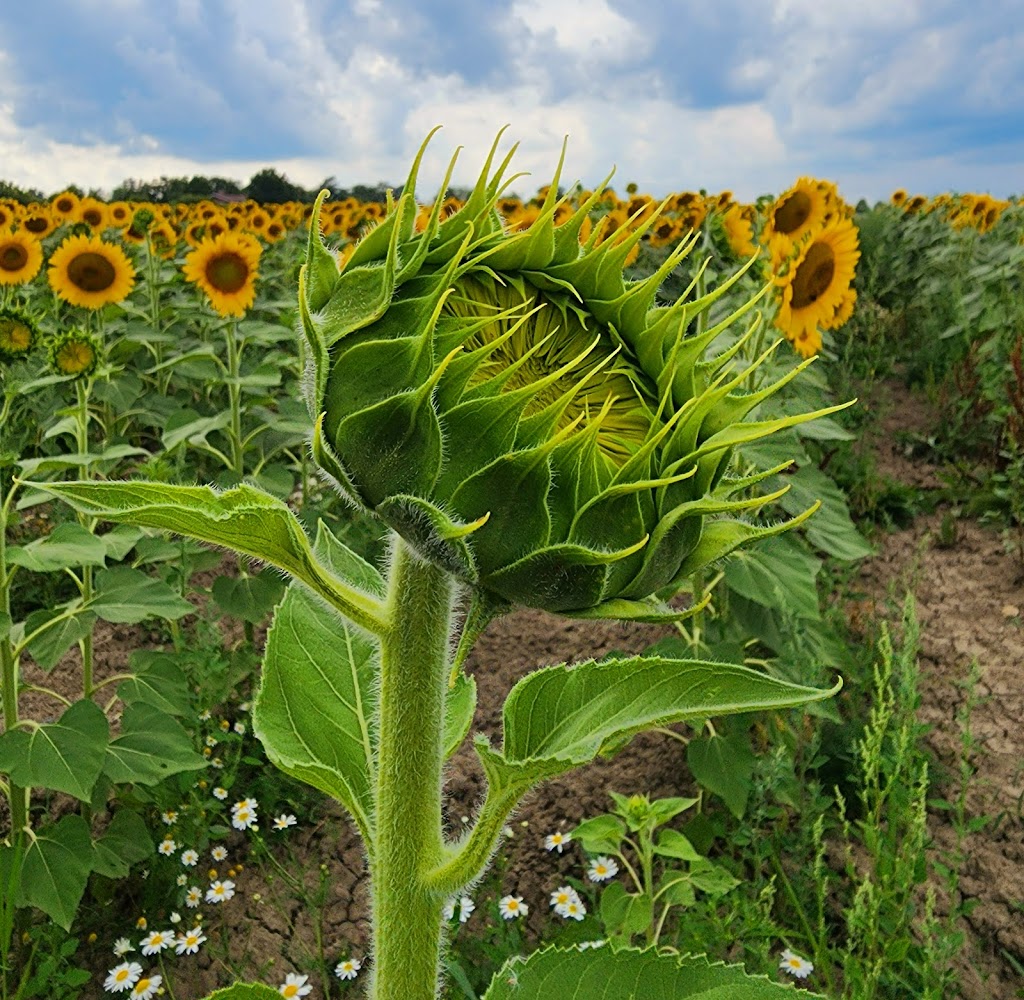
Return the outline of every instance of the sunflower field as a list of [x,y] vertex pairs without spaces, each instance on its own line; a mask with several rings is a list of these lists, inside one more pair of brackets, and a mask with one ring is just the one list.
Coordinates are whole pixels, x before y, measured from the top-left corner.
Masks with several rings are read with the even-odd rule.
[[[476,189],[415,201],[415,173],[382,202],[346,199],[264,204],[231,195],[179,203],[108,201],[68,189],[43,200],[0,199],[0,1000],[87,997],[381,997],[420,961],[447,998],[590,996],[584,984],[639,977],[658,996],[772,997],[783,985],[834,998],[1010,996],[1024,971],[1024,940],[971,917],[1024,904],[964,885],[973,842],[1020,835],[1020,808],[982,794],[975,718],[987,663],[957,664],[956,740],[931,743],[913,588],[865,583],[891,535],[923,523],[943,551],[979,528],[1018,574],[1024,558],[1024,211],[983,194],[893,195],[890,203],[851,205],[830,181],[808,177],[750,204],[702,189],[656,199],[635,189],[550,185],[517,197],[485,171]],[[432,804],[449,860],[428,903],[389,879],[417,825],[418,793],[363,795],[343,765],[349,744],[371,750],[414,709],[416,682],[391,721],[387,689],[362,675],[403,641],[385,626],[403,572],[459,627],[433,637],[446,682],[437,738],[446,791]],[[704,700],[577,739],[570,783],[557,708],[570,694],[553,695],[544,734],[524,727],[513,758],[515,711],[549,697],[519,659],[534,649],[554,663],[598,655],[561,678],[636,669],[652,699],[685,664]],[[441,925],[413,955],[374,947],[401,920]],[[1020,612],[1008,590],[999,612],[1008,657],[1021,650]],[[937,469],[902,482],[877,457],[898,439],[893,455]],[[731,674],[766,685],[759,701],[729,687]],[[912,430],[912,398],[937,415],[927,430]],[[613,718],[625,696],[609,686],[600,705]],[[540,777],[557,782],[555,792],[519,799]]]

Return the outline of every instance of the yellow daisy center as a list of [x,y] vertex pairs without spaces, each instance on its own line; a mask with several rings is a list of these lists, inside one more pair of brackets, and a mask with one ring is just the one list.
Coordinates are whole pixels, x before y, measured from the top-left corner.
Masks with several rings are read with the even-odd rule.
[[281,994],[286,997],[295,997],[298,993],[298,986],[294,984],[287,984]]
[[118,969],[115,975],[115,981],[119,983],[125,981],[129,976],[130,970],[126,968]]

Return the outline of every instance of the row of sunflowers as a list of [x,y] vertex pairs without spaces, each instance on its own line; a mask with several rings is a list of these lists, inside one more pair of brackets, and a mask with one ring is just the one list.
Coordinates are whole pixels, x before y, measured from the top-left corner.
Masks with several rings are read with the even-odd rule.
[[[37,280],[46,259],[48,284],[60,301],[92,311],[126,300],[138,275],[133,246],[179,265],[184,278],[201,290],[214,310],[222,315],[241,317],[253,306],[261,252],[291,234],[304,238],[313,206],[297,202],[263,205],[248,200],[224,204],[208,200],[187,204],[107,202],[66,191],[45,202],[0,201],[0,285],[6,306],[12,305],[12,288]],[[598,244],[608,240],[630,244],[623,266],[633,266],[642,248],[666,251],[702,233],[706,250],[735,265],[756,256],[754,275],[772,288],[768,304],[777,328],[804,358],[822,350],[822,334],[840,328],[852,316],[857,296],[853,286],[860,250],[853,210],[831,182],[804,177],[781,195],[745,205],[728,193],[681,192],[659,201],[628,186],[624,197],[604,189],[579,234],[582,244]],[[320,216],[322,232],[336,248],[342,270],[359,238],[385,216],[387,205],[350,199],[325,202]],[[897,190],[891,202],[908,213],[939,212],[955,227],[990,228],[1008,203],[982,195],[943,196],[929,201]],[[504,198],[497,204],[509,230],[524,230],[534,223],[547,192],[542,188],[533,199]],[[18,324],[16,335],[8,320],[0,347],[7,358],[31,348],[30,324]],[[577,188],[564,195],[555,214],[555,225],[569,218],[594,192]],[[451,215],[463,206],[459,198],[447,197],[441,211]],[[422,206],[420,224],[424,224],[433,206]]]

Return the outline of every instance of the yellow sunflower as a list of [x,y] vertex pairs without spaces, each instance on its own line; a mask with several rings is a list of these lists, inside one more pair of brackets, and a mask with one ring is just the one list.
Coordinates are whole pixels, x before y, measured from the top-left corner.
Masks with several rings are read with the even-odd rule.
[[72,191],[68,190],[58,195],[51,200],[50,207],[53,214],[63,220],[72,216],[78,207],[80,200],[79,196]]
[[243,316],[246,310],[252,306],[255,295],[255,283],[261,250],[260,244],[255,238],[243,233],[226,232],[212,239],[205,239],[185,257],[184,277],[199,286],[207,296],[213,308],[223,316]]
[[721,217],[723,229],[730,249],[735,256],[740,259],[750,258],[756,251],[756,246],[753,241],[753,228],[749,213],[744,206],[733,204]]
[[812,178],[804,177],[798,179],[795,185],[778,197],[769,209],[765,233],[761,240],[766,243],[775,234],[783,235],[796,242],[820,226],[829,210],[828,189]]
[[76,213],[76,220],[89,226],[94,233],[101,233],[109,224],[108,210],[106,204],[94,198],[85,198],[80,201]]
[[891,196],[891,203],[893,206],[900,207],[904,205],[908,198],[908,192],[904,189],[901,188],[894,191]]
[[39,240],[23,229],[17,232],[0,234],[0,285],[14,285],[26,283],[35,278],[42,264],[42,250]]
[[111,226],[123,228],[131,223],[133,215],[133,210],[127,201],[117,201],[109,203],[106,207]]
[[0,201],[0,229],[7,229],[20,219],[21,215],[20,206],[16,203],[6,201]]
[[823,228],[803,245],[784,276],[777,279],[782,289],[782,297],[775,323],[801,354],[808,357],[820,348],[819,329],[830,329],[853,281],[857,262],[860,256],[857,230],[850,220],[840,219]]
[[61,220],[53,215],[47,206],[33,203],[26,207],[20,221],[20,228],[26,230],[34,237],[41,240],[56,229]]
[[101,238],[78,235],[66,238],[52,255],[49,262],[48,279],[51,287],[58,296],[70,304],[98,310],[108,304],[122,302],[131,292],[135,279],[134,267],[120,246],[105,242]]

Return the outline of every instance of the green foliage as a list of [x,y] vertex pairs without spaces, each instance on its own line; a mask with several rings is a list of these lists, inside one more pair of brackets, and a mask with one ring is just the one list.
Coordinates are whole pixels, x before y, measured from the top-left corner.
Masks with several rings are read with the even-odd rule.
[[629,950],[612,953],[553,949],[544,949],[525,959],[515,957],[499,972],[482,1000],[516,1000],[522,998],[580,1000],[597,995],[612,1000],[628,1000],[637,996],[637,987],[642,984],[643,996],[658,1000],[763,1000],[792,995],[791,989],[762,977],[749,976],[740,966],[709,962],[704,956],[680,956],[649,951]]

